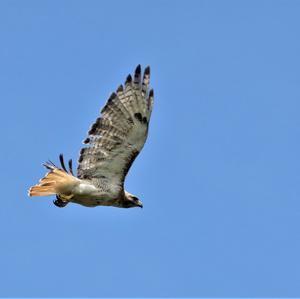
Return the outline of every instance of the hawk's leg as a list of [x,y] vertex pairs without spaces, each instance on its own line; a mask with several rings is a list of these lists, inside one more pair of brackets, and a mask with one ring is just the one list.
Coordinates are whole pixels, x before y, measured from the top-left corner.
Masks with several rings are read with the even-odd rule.
[[63,200],[58,196],[60,195],[56,195],[56,199],[57,200],[53,201],[54,205],[55,205],[60,208],[61,208],[65,207],[68,203],[68,202]]

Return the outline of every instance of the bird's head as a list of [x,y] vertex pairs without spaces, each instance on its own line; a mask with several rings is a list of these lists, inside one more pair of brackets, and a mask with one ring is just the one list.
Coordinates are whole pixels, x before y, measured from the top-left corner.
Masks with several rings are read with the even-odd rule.
[[143,204],[135,195],[128,193],[130,192],[125,191],[125,193],[123,205],[126,208],[138,207],[143,208]]

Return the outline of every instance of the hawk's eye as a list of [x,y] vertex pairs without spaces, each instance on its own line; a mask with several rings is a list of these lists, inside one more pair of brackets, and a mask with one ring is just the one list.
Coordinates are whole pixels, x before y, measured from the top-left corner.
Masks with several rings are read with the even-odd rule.
[[132,200],[135,201],[139,201],[139,199],[137,197],[133,196],[132,195]]

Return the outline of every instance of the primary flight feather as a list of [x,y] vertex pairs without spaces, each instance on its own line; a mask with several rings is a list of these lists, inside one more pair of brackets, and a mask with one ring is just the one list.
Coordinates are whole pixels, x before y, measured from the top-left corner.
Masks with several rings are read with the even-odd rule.
[[50,170],[39,183],[29,189],[29,196],[37,196],[56,195],[55,206],[64,207],[70,202],[80,204],[88,207],[103,206],[111,206],[124,208],[137,207],[143,207],[142,202],[135,196],[124,190],[124,184],[125,178],[133,162],[144,146],[147,137],[149,122],[153,106],[153,89],[149,90],[150,72],[150,66],[146,67],[142,76],[141,67],[138,64],[133,77],[129,74],[124,85],[120,85],[116,92],[112,93],[103,109],[100,116],[91,127],[88,133],[88,137],[83,142],[86,146],[81,149],[77,169],[77,176],[73,176],[72,159],[68,162],[69,169],[66,168],[62,153],[60,157],[61,169],[50,161],[43,165]]

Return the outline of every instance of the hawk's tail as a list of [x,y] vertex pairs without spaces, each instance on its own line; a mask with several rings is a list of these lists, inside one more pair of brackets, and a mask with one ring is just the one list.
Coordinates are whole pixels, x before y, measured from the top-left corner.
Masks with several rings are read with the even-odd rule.
[[[44,164],[43,164],[46,168],[50,170],[45,176],[45,177],[40,180],[38,184],[30,188],[28,192],[28,196],[44,196],[58,194],[71,195],[73,187],[80,181],[70,173],[67,172],[65,168],[63,162],[62,165],[64,169],[59,169],[50,161]],[[60,157],[61,161],[63,161],[62,154]]]

